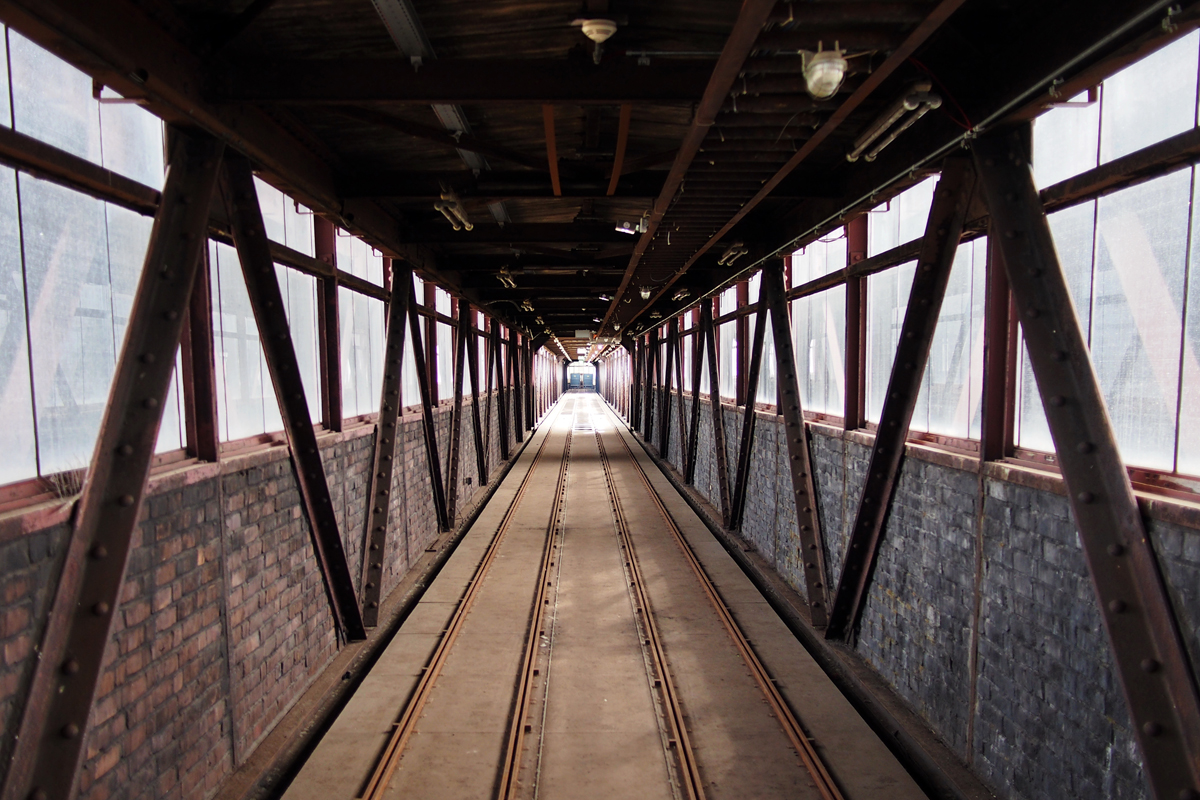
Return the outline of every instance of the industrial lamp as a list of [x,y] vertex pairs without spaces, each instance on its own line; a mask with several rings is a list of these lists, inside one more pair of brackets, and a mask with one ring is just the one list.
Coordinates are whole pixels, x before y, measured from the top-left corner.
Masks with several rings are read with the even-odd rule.
[[803,69],[807,90],[814,99],[827,99],[836,94],[844,79],[848,63],[836,41],[834,50],[824,51],[819,41],[817,53],[800,51],[804,64]]

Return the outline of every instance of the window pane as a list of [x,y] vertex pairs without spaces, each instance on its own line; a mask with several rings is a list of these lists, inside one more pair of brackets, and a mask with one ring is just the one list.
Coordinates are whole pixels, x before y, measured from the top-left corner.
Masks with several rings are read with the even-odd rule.
[[737,352],[736,321],[732,321],[719,326],[718,335],[718,349],[719,353],[718,368],[719,389],[721,397],[732,399],[736,398],[736,374]]
[[181,373],[182,369],[181,356],[177,353],[175,366],[171,375],[168,393],[163,409],[163,413],[156,444],[155,453],[161,453],[182,448],[185,444],[185,437],[183,429],[183,415],[180,402],[181,394]]
[[841,416],[844,412],[845,348],[845,286],[839,286],[821,293],[793,301],[792,324],[793,338],[801,400],[805,410],[814,412]]
[[878,422],[882,407],[915,272],[915,261],[868,277],[867,292],[866,417],[873,422]]
[[1194,32],[1105,80],[1103,85],[1101,125],[1100,162],[1105,163],[1189,129],[1196,124],[1197,59],[1200,33]]
[[13,31],[8,30],[13,102],[14,129],[99,165],[101,159],[98,104],[92,97],[92,78],[54,56]]
[[0,449],[5,455],[0,461],[0,482],[6,483],[33,477],[37,472],[31,388],[23,270],[16,197],[16,172],[0,168],[0,416],[5,421],[0,427]]
[[292,249],[310,256],[315,256],[314,218],[312,212],[289,198],[285,197],[284,202],[286,245]]
[[236,251],[228,245],[211,243],[214,278],[214,346],[218,386],[224,390],[218,397],[218,413],[224,433],[223,440],[236,440],[265,432],[264,401],[264,381],[265,367],[257,330]]
[[[1043,188],[1072,177],[1097,166],[1100,122],[1100,103],[1088,105],[1064,106],[1052,110],[1035,119],[1033,129],[1033,166],[1036,186]],[[1085,93],[1071,99],[1073,103],[1085,103],[1088,97]]]
[[1200,234],[1200,188],[1194,185],[1192,199],[1192,232],[1187,284],[1186,317],[1183,333],[1183,371],[1181,383],[1177,440],[1177,471],[1192,475],[1200,475]]
[[887,203],[876,208],[868,214],[868,255],[873,256],[915,239],[923,236],[938,176],[932,176],[896,196]]
[[921,419],[914,415],[912,429],[962,438],[979,438],[982,389],[983,323],[985,274],[987,251],[986,237],[958,246],[947,290],[939,316],[917,404]]
[[847,260],[847,242],[843,228],[827,236],[825,240],[817,240],[791,255],[792,286],[798,286],[815,279],[845,268]]
[[27,297],[41,470],[43,474],[82,467],[89,463],[115,364],[115,352],[111,290],[106,243],[104,203],[99,201],[21,174],[19,180],[23,229]]
[[102,104],[100,108],[102,161],[106,168],[156,189],[161,189],[164,181],[164,130],[162,121],[144,109],[132,104]]
[[286,242],[284,214],[284,207],[285,197],[280,191],[255,176],[254,181],[255,190],[258,197],[266,234],[268,239],[282,244]]

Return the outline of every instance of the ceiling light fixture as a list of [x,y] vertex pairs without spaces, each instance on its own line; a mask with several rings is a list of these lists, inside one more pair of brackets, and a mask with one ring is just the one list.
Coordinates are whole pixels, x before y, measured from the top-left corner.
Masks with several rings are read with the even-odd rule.
[[743,242],[739,241],[730,245],[718,261],[718,265],[725,266],[731,266],[738,258],[749,253],[749,249],[745,247]]
[[619,232],[632,235],[637,232],[630,222],[620,222],[615,228],[616,232]]
[[595,18],[593,19],[577,19],[571,24],[580,26],[585,36],[595,44],[593,52],[593,62],[598,65],[600,63],[603,52],[603,44],[617,32],[618,25],[613,19]]
[[473,230],[473,225],[469,220],[465,209],[457,195],[453,190],[443,187],[440,200],[434,204],[434,208],[443,214],[456,232],[463,229],[469,231]]
[[510,273],[508,266],[507,265],[500,268],[497,278],[506,288],[512,289],[516,288],[516,284]]
[[837,41],[833,50],[823,51],[823,42],[818,42],[818,50],[815,54],[807,51],[799,51],[803,62],[803,72],[808,93],[815,99],[821,100],[830,98],[838,91],[844,79],[848,64],[844,56],[844,51],[839,48]]
[[672,297],[672,301],[680,301],[690,296],[690,291],[686,288],[680,288]]
[[[909,90],[884,111],[854,143],[853,148],[846,156],[848,161],[854,162],[862,155],[867,162],[874,161],[880,152],[929,111],[940,107],[942,100],[940,96],[931,92],[932,84],[928,81],[919,81],[911,86]],[[863,153],[871,148],[864,157]]]
[[649,300],[651,295],[651,289],[648,287],[642,287],[639,291],[640,296],[644,300]]
[[598,297],[599,300],[607,302],[611,301],[611,296],[610,296],[606,294],[600,294]]

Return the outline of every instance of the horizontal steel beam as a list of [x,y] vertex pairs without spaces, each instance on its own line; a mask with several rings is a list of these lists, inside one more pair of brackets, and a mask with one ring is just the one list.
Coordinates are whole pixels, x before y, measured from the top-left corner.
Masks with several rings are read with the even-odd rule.
[[453,244],[475,244],[486,243],[509,244],[532,243],[585,243],[592,242],[626,244],[632,241],[632,236],[616,231],[613,223],[514,223],[503,226],[481,223],[475,225],[473,230],[454,231],[447,222],[436,226],[427,226],[418,234],[422,243]]
[[[374,170],[346,176],[339,180],[339,190],[347,197],[383,197],[397,199],[411,198],[437,200],[443,191],[443,185],[453,189],[462,198],[502,199],[515,198],[546,198],[554,196],[549,176],[545,171],[546,160],[543,155],[539,160],[539,172],[521,171],[485,171],[476,176],[473,172],[393,172]],[[564,170],[560,183],[563,197],[586,198],[605,198],[609,180],[598,171],[591,177],[575,175],[563,164]],[[613,197],[641,199],[656,197],[664,182],[662,174],[644,173],[620,177]]]
[[298,61],[271,60],[232,65],[209,83],[208,96],[218,103],[284,104],[432,104],[555,103],[588,104],[685,103],[699,99],[716,62],[709,60],[659,60],[651,66],[639,66],[634,60],[624,59],[597,65],[590,62],[562,59],[441,59],[425,61],[418,69],[407,59],[329,59]]

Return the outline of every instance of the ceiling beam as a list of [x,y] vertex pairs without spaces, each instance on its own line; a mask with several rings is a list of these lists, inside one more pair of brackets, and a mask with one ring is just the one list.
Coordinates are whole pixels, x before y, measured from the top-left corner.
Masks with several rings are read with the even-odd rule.
[[[465,170],[449,172],[398,172],[376,171],[344,176],[337,183],[343,197],[370,197],[439,199],[442,183],[452,188],[463,198],[547,198],[555,196],[544,158],[538,159],[541,172],[495,171],[482,172],[477,176]],[[613,198],[648,199],[656,197],[662,189],[663,173],[643,173],[620,177]],[[561,196],[569,198],[605,198],[608,182],[600,176],[586,177],[563,175],[560,179]]]
[[627,244],[632,240],[629,235],[617,232],[612,223],[515,223],[504,226],[489,224],[477,224],[472,231],[454,231],[447,223],[439,225],[427,225],[418,233],[421,243],[473,244],[486,243],[517,244],[522,243],[604,243]]
[[700,98],[714,64],[709,60],[660,59],[652,66],[639,66],[634,59],[617,60],[599,65],[567,59],[438,59],[415,67],[408,59],[269,61],[245,63],[215,73],[207,93],[216,103],[285,104],[473,104],[518,103],[541,104],[682,104]]

